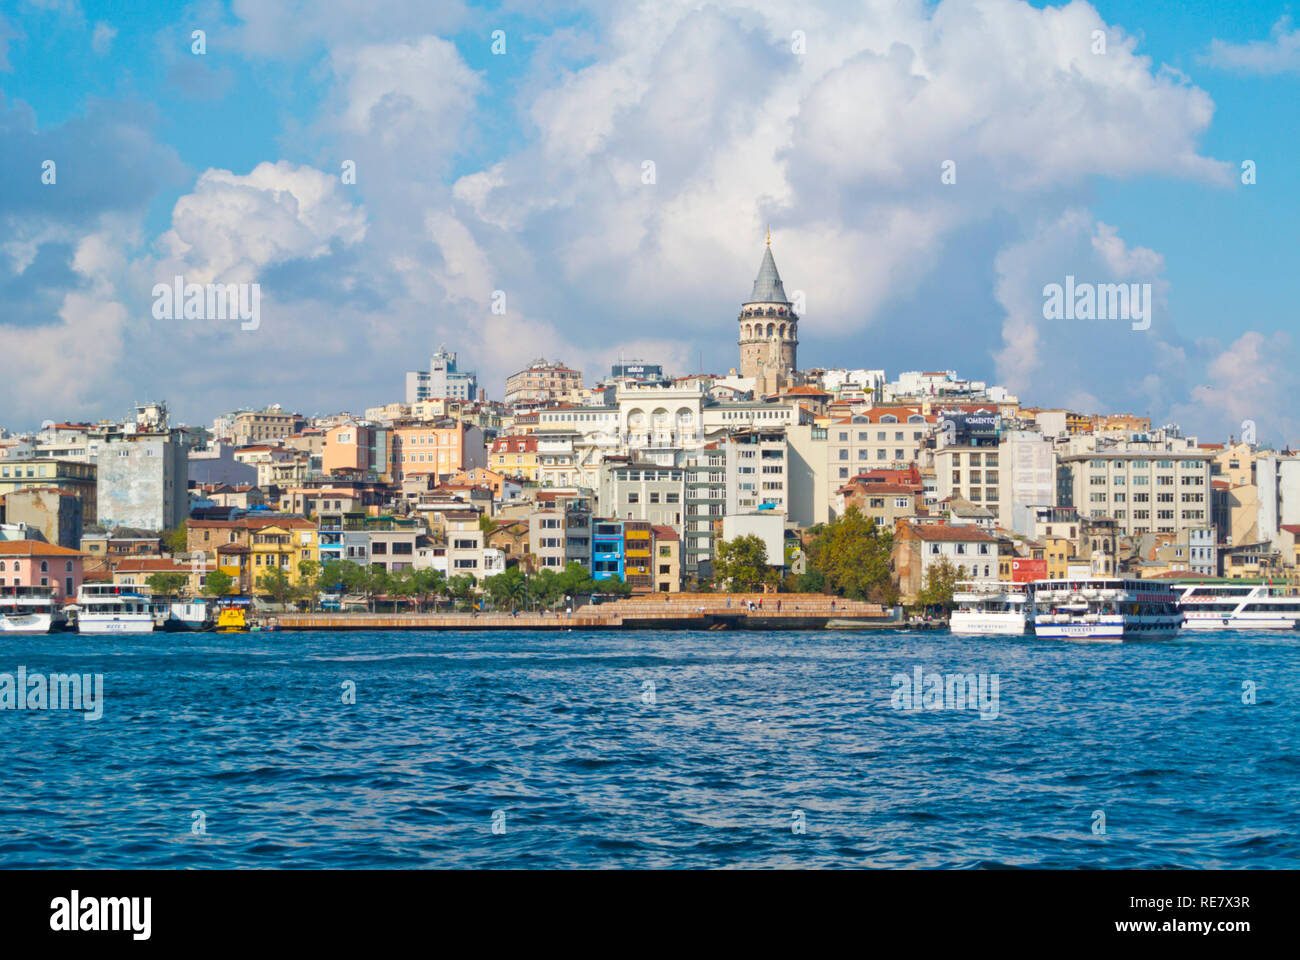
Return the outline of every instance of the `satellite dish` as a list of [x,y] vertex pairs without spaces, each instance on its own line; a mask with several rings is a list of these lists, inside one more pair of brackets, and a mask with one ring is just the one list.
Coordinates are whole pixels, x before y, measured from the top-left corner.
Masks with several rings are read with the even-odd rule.
[[51,428],[55,426],[55,421],[49,419],[42,421],[41,426],[41,430],[46,430]]

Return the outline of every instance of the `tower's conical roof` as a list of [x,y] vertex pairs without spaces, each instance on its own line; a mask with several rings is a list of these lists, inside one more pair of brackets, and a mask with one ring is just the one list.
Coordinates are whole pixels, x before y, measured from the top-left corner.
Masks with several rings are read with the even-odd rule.
[[770,243],[765,249],[764,256],[749,299],[746,303],[774,303],[785,304],[789,303],[784,291],[782,282],[771,252]]

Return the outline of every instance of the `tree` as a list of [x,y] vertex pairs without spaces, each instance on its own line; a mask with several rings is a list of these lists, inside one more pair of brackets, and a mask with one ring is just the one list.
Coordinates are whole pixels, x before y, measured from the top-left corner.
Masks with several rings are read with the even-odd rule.
[[188,550],[188,538],[187,523],[183,520],[176,528],[164,532],[162,539],[165,549],[173,555],[184,553]]
[[189,576],[181,573],[169,573],[162,572],[152,574],[146,579],[146,583],[155,595],[172,595],[177,594],[189,584]]
[[727,541],[720,541],[716,548],[713,567],[715,578],[726,583],[729,592],[753,592],[761,589],[770,574],[765,544],[760,537],[750,534]]
[[810,565],[824,576],[825,588],[838,595],[892,605],[897,602],[898,592],[892,578],[893,532],[877,526],[873,518],[863,516],[856,506],[850,506],[844,514],[823,527],[809,549]]
[[314,611],[317,605],[319,582],[322,572],[322,566],[317,560],[305,559],[299,561],[298,566],[299,575],[296,591],[299,598],[307,602],[309,610]]
[[465,602],[471,598],[476,588],[476,580],[472,575],[460,574],[450,578],[447,584],[448,595],[455,600]]
[[230,593],[235,585],[234,578],[220,570],[216,570],[207,574],[203,582],[206,592],[215,596],[224,596]]
[[373,611],[374,605],[374,598],[378,595],[386,595],[390,592],[392,581],[392,576],[382,565],[374,564],[367,567],[360,567],[362,574],[359,579],[360,591],[366,596],[368,609]]
[[795,575],[787,578],[787,587],[791,592],[808,593],[824,593],[826,589],[826,578],[822,571],[816,567],[810,566],[804,573]]
[[528,584],[524,575],[517,566],[508,569],[502,573],[486,578],[484,582],[484,589],[497,609],[516,608],[526,602],[529,590]]
[[409,603],[420,591],[417,573],[413,568],[408,566],[391,574],[390,578],[389,591],[391,595],[405,600]]
[[531,594],[544,609],[551,608],[564,594],[561,584],[560,575],[550,568],[545,568],[533,577],[529,585],[529,590]]
[[953,596],[957,581],[965,575],[965,567],[955,567],[946,557],[928,566],[922,588],[918,594],[918,604],[927,608],[938,608],[943,611],[950,611],[954,605]]
[[436,599],[446,591],[447,583],[445,574],[441,571],[430,568],[413,570],[413,577],[416,583],[419,600],[418,605],[422,610],[431,597],[434,601],[436,610]]
[[609,578],[611,579],[594,581],[598,592],[620,597],[632,596],[632,588],[622,579]]
[[295,591],[288,575],[281,567],[275,566],[264,571],[258,578],[256,584],[257,589],[264,594],[268,595],[278,604],[282,605],[286,604]]

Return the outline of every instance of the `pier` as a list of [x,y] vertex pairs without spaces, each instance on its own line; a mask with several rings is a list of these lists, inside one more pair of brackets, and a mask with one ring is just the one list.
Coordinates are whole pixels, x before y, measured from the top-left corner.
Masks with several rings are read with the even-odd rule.
[[604,604],[584,606],[573,611],[457,613],[288,613],[274,616],[282,630],[343,630],[552,631],[625,629],[742,630],[800,630],[902,628],[906,623],[892,618],[889,609],[877,604],[813,594],[690,594],[676,593],[630,598]]

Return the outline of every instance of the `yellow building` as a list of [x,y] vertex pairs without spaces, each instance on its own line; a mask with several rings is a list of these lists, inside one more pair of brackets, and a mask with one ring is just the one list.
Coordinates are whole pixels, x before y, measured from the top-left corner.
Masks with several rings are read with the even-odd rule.
[[1074,544],[1070,539],[1059,537],[1043,537],[1044,549],[1043,555],[1047,562],[1047,579],[1064,580],[1068,578],[1068,568],[1071,558],[1074,553]]
[[637,593],[655,591],[652,561],[652,525],[645,521],[628,520],[624,524],[624,558],[625,582]]
[[247,564],[253,589],[257,590],[259,578],[270,569],[278,568],[285,572],[291,584],[297,585],[301,578],[300,565],[302,561],[319,562],[317,531],[315,525],[308,521],[295,518],[283,518],[278,521],[251,531]]
[[496,439],[489,450],[489,468],[501,475],[520,478],[526,481],[536,482],[539,471],[536,438],[527,436],[516,436]]

